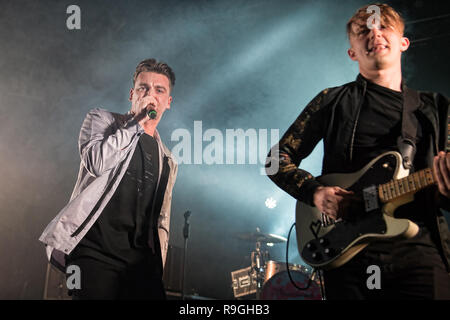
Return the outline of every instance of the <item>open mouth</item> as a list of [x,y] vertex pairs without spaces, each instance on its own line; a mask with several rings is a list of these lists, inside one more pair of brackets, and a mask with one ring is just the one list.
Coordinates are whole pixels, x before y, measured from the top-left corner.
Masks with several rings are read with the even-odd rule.
[[390,47],[386,45],[383,45],[379,44],[367,49],[367,53],[378,52],[383,51],[381,50],[387,49]]

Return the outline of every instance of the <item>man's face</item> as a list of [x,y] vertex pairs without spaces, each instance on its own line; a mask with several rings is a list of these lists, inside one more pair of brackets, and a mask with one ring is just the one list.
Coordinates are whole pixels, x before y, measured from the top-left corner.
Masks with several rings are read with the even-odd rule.
[[409,46],[409,40],[401,35],[399,31],[395,27],[386,25],[381,23],[379,27],[374,27],[370,30],[365,23],[358,24],[352,23],[352,29],[353,33],[350,36],[350,43],[351,47],[348,51],[348,54],[351,59],[359,63],[360,70],[367,71],[377,71],[387,69],[394,67],[400,67],[401,63],[401,53],[407,50]]
[[158,123],[166,109],[170,109],[170,105],[172,101],[172,97],[170,95],[169,79],[164,75],[153,72],[141,72],[136,79],[134,87],[130,91],[131,111],[135,114],[140,114],[145,109],[154,109],[157,113],[157,118],[155,119]]

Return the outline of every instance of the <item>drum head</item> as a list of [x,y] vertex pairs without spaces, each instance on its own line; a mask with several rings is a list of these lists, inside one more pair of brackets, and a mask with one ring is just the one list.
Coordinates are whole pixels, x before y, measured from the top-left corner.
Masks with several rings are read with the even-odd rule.
[[[287,271],[281,271],[264,283],[261,294],[261,299],[266,300],[322,300],[319,284],[315,281],[311,281],[311,284],[309,288],[305,290],[298,290],[292,283],[289,278]],[[298,271],[290,271],[292,279],[293,279],[298,287],[305,288],[311,275]]]

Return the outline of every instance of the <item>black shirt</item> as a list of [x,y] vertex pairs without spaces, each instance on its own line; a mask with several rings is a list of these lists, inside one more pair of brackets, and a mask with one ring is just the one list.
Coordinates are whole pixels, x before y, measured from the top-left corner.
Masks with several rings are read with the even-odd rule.
[[[397,140],[401,133],[403,102],[403,93],[392,90],[378,85],[367,81],[367,90],[358,121],[354,142],[353,167],[359,170],[376,157],[381,154],[388,151],[395,151],[399,152]],[[416,223],[420,228],[419,234],[410,239],[404,239],[396,241],[397,247],[403,254],[408,254],[410,246],[425,246],[435,251],[428,227],[429,222],[426,215],[427,211],[425,203],[419,201],[415,201],[397,208],[394,214],[396,218],[406,218]],[[385,243],[382,241],[371,244],[372,249],[389,252],[393,250],[391,241]],[[422,129],[418,127],[417,134],[417,148],[420,149],[421,145],[421,136]]]
[[[151,217],[153,204],[159,175],[159,156],[158,145],[155,139],[149,135],[143,134],[139,139],[135,150],[128,167],[117,189],[99,217],[71,255],[72,259],[76,256],[89,256],[119,266],[133,265],[142,261],[151,251],[148,245],[149,231],[157,227],[153,225],[155,220]],[[157,236],[157,232],[153,232],[153,236]]]
[[353,154],[352,167],[359,169],[363,167],[377,156],[385,152],[394,150],[398,152],[397,140],[401,133],[401,123],[403,103],[403,93],[399,92],[368,82],[365,98],[359,116],[353,148]]

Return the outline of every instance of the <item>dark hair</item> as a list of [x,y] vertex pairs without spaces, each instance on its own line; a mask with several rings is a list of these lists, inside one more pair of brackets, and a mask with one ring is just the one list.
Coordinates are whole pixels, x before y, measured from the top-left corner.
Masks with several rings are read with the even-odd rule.
[[163,62],[159,62],[155,59],[151,58],[142,61],[137,65],[136,70],[133,77],[133,88],[138,75],[142,72],[153,72],[164,75],[169,79],[170,91],[174,87],[175,83],[175,75],[171,68],[167,64]]

